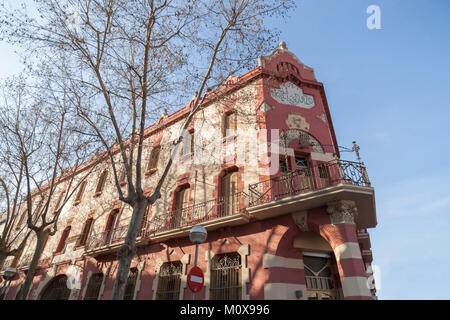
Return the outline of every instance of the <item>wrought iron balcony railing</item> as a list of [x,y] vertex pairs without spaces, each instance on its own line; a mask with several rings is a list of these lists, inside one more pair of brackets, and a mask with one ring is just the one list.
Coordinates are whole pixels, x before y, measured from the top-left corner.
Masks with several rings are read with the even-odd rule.
[[333,160],[333,161],[321,164],[317,166],[311,166],[300,168],[292,172],[282,173],[281,175],[249,186],[249,207],[253,206],[315,190],[339,184],[348,184],[360,186],[370,186],[370,182],[367,175],[365,166],[360,163],[341,160]]
[[128,228],[128,224],[114,229],[107,230],[103,232],[96,234],[91,234],[88,239],[85,246],[85,250],[87,251],[106,246],[121,242],[125,239]]
[[238,213],[242,213],[246,214],[245,209],[248,205],[248,195],[244,192],[240,192],[227,197],[221,197],[191,206],[185,208],[175,209],[164,215],[156,215],[149,220],[148,233],[150,235],[162,232],[193,225],[233,215]]
[[[138,236],[144,237],[148,237],[157,233],[193,225],[243,212],[248,205],[248,197],[244,192],[240,192],[228,197],[222,197],[183,208],[172,210],[167,213],[158,214],[153,216],[141,229]],[[97,234],[93,234],[89,237],[85,247],[86,251],[103,247],[122,242],[125,239],[128,228],[128,224],[118,228],[110,230]]]

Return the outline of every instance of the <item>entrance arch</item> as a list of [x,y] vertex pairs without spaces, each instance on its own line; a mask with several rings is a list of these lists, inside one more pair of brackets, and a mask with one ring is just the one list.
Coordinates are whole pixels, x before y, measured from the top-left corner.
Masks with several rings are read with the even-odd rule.
[[70,295],[71,291],[67,286],[67,275],[59,275],[52,279],[47,285],[44,289],[41,295],[39,300],[68,300]]

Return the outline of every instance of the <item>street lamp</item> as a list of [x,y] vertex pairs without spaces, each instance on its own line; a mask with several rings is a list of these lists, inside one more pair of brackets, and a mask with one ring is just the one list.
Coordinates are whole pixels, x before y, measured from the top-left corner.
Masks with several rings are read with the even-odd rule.
[[[207,232],[205,228],[197,225],[192,227],[189,234],[190,241],[196,245],[195,253],[194,266],[195,267],[197,266],[198,250],[198,246],[206,240],[207,236]],[[195,300],[195,292],[193,292],[192,295],[192,300]]]
[[4,293],[6,289],[6,285],[9,280],[16,274],[16,269],[11,267],[7,267],[5,271],[3,276],[5,280],[2,287],[0,292],[0,296],[2,296]]

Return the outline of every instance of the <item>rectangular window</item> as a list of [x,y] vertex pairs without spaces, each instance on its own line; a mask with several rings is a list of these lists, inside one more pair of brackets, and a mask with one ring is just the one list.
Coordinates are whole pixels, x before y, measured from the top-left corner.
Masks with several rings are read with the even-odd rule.
[[194,132],[191,132],[190,134],[183,137],[181,153],[180,154],[181,156],[194,155],[194,147],[195,143],[194,138]]
[[156,300],[177,300],[179,299],[181,279],[182,269],[182,265],[180,261],[175,262],[168,262],[163,264],[160,269],[159,274],[159,278],[157,291],[156,296]]
[[332,300],[337,299],[337,289],[334,280],[333,266],[331,263],[331,256],[324,254],[304,253],[303,257],[305,276],[307,291],[309,300]]
[[62,191],[59,195],[55,204],[54,210],[54,214],[56,214],[57,211],[60,207],[61,202],[65,193],[65,191]]
[[318,166],[319,176],[321,184],[321,187],[326,187],[329,185],[329,181],[327,168],[326,164],[322,163],[319,163]]
[[222,210],[219,210],[219,215],[224,216],[228,216],[234,214],[238,212],[238,204],[239,199],[237,194],[238,192],[238,172],[232,172],[228,173],[222,177],[221,190],[222,199],[221,203],[223,204]]
[[126,284],[124,296],[123,300],[134,300],[134,293],[137,279],[138,273],[138,272],[137,268],[133,268],[131,269],[130,269]]
[[175,227],[179,227],[184,225],[186,221],[187,214],[189,209],[189,203],[190,189],[189,187],[185,187],[177,192],[176,197],[176,202],[174,215],[175,221]]
[[72,227],[67,227],[67,228],[63,230],[61,237],[55,252],[58,253],[62,251],[65,247],[67,239],[69,235],[71,228]]
[[236,134],[237,126],[237,117],[236,113],[225,114],[223,121],[223,137],[231,136]]
[[80,203],[86,186],[87,185],[87,181],[85,181],[87,180],[83,181],[79,187],[79,189],[75,200],[75,204],[79,203],[79,201]]
[[94,219],[90,218],[85,223],[83,227],[82,233],[80,235],[78,246],[83,246],[86,244],[91,228],[93,220]]
[[242,282],[241,259],[240,255],[236,252],[226,254],[218,255],[213,258],[211,262],[210,294],[211,300],[238,300],[242,298],[241,294],[242,292]]
[[97,183],[96,192],[94,193],[98,194],[102,192],[105,184],[108,172],[106,170],[104,171],[103,171],[99,178],[98,185]]
[[152,171],[157,169],[158,162],[160,153],[161,146],[158,146],[154,148],[153,149],[151,152],[150,157],[147,168],[147,171]]

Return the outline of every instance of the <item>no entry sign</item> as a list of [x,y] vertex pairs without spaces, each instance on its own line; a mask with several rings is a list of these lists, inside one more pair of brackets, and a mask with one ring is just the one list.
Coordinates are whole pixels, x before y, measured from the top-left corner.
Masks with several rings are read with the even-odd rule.
[[204,276],[202,270],[198,267],[196,266],[191,269],[188,274],[187,279],[189,288],[195,293],[199,291],[200,291],[203,286],[204,282]]

